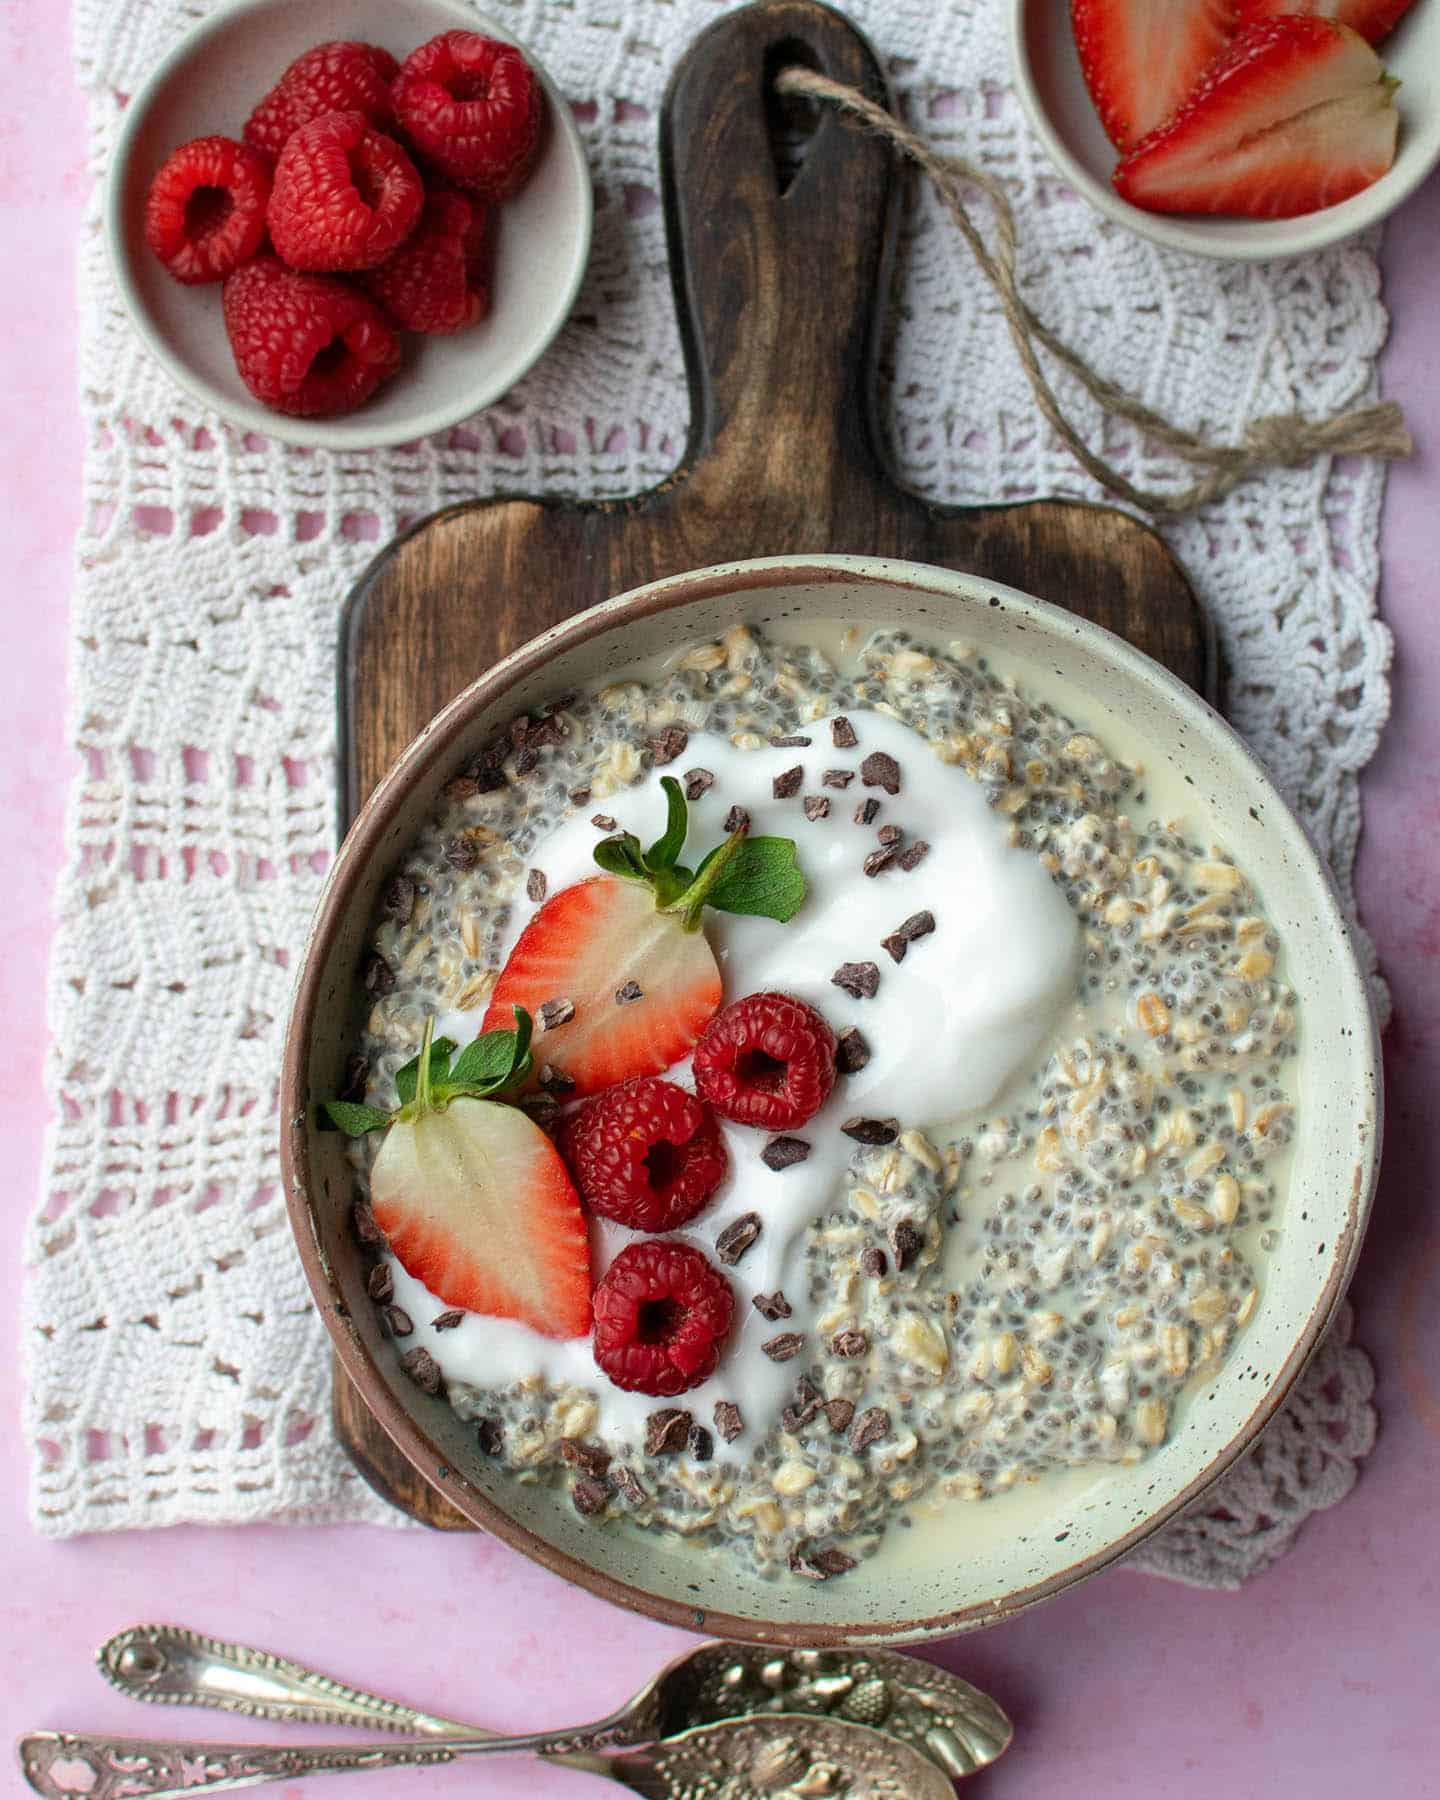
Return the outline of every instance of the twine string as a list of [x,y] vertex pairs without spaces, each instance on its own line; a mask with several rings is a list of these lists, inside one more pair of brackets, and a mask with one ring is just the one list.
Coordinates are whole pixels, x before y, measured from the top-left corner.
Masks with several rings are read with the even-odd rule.
[[[1362,405],[1314,421],[1295,414],[1266,416],[1250,422],[1241,445],[1217,445],[1169,420],[1096,371],[1042,322],[1019,293],[1015,269],[1018,244],[1014,212],[1003,181],[964,159],[942,155],[917,134],[856,89],[808,69],[791,66],[776,76],[777,91],[834,105],[842,116],[886,140],[924,170],[1000,301],[1013,345],[1041,412],[1078,463],[1108,491],[1138,509],[1156,515],[1176,518],[1222,498],[1240,484],[1270,468],[1302,466],[1318,456],[1371,455],[1393,460],[1411,455],[1414,446],[1399,405],[1391,401]],[[1184,490],[1170,493],[1142,488],[1090,447],[1066,414],[1039,359],[1041,348],[1072,373],[1107,413],[1136,425],[1150,440],[1205,473]],[[962,199],[962,185],[981,191],[989,202],[994,220],[995,249],[988,247]]]

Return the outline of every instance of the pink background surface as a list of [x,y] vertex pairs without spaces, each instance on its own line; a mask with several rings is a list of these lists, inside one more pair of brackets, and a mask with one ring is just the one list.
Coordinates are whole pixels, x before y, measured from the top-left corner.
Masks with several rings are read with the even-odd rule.
[[[1197,1592],[1122,1571],[1107,1575],[1020,1620],[932,1653],[1000,1698],[1019,1724],[1008,1760],[965,1790],[983,1796],[1265,1796],[1438,1796],[1435,1682],[1440,1639],[1434,1523],[1440,1470],[1440,1159],[1431,1130],[1440,1075],[1440,623],[1435,607],[1440,436],[1440,179],[1432,179],[1389,226],[1383,260],[1394,329],[1383,367],[1387,391],[1403,399],[1421,449],[1392,475],[1385,512],[1382,606],[1398,640],[1393,721],[1368,778],[1360,892],[1396,996],[1388,1038],[1389,1126],[1377,1211],[1352,1293],[1379,1372],[1380,1441],[1352,1498],[1310,1524],[1293,1555],[1238,1595]],[[94,1645],[127,1623],[158,1617],[273,1647],[421,1705],[513,1729],[585,1719],[609,1710],[688,1640],[572,1590],[492,1541],[358,1529],[180,1530],[47,1543],[27,1525],[16,1362],[0,1373],[6,1462],[0,1552],[8,1628],[0,1645],[0,1719],[10,1733],[41,1726],[240,1737],[262,1735],[214,1714],[168,1714],[121,1701],[88,1668]],[[10,923],[0,955],[0,1115],[8,1199],[4,1265],[15,1269],[22,1221],[38,1189],[44,1110],[38,1073],[45,1026],[44,969],[70,759],[64,744],[64,672],[72,539],[79,523],[82,434],[75,399],[74,248],[86,184],[82,98],[75,92],[56,0],[4,0],[0,16],[0,262],[0,384],[6,429],[3,523],[10,574],[0,601],[4,736],[0,789]],[[496,1794],[578,1795],[582,1778],[508,1761],[475,1769],[367,1776],[364,1793],[459,1795],[471,1781]],[[284,1789],[292,1797],[341,1790],[333,1778]]]

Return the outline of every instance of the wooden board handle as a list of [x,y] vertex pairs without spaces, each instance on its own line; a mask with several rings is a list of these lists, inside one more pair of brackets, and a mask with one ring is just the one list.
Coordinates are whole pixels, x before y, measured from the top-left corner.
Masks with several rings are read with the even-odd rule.
[[[773,74],[791,62],[809,66],[888,105],[884,72],[867,42],[841,15],[813,0],[765,0],[717,19],[697,40],[676,69],[662,113],[660,155],[672,270],[692,401],[691,435],[684,464],[710,500],[796,479],[796,464],[808,462],[803,485],[810,494],[841,492],[840,469],[881,486],[871,419],[876,314],[888,271],[893,235],[894,159],[888,146],[847,126],[831,112],[781,100],[773,89]],[[792,180],[786,151],[797,152]]]

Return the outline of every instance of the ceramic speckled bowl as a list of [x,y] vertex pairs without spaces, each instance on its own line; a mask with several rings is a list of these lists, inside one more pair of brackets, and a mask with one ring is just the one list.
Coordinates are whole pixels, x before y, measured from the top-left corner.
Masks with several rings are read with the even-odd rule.
[[[1107,632],[1022,593],[935,567],[848,557],[766,559],[675,576],[589,610],[513,653],[447,707],[410,747],[361,812],[332,869],[299,979],[281,1083],[287,1199],[306,1271],[343,1363],[382,1426],[404,1453],[466,1516],[540,1562],[625,1607],[724,1637],[777,1643],[902,1642],[955,1633],[997,1621],[1107,1566],[1189,1504],[1244,1451],[1284,1399],[1328,1325],[1353,1267],[1369,1205],[1380,1138],[1380,1070],[1370,1006],[1332,887],[1303,832],[1250,752],[1211,709],[1156,664]],[[1300,1072],[1303,1118],[1278,1246],[1266,1265],[1260,1305],[1217,1378],[1190,1400],[1170,1440],[1141,1465],[1104,1472],[1079,1500],[1029,1500],[1021,1522],[1007,1526],[1003,1501],[951,1505],[907,1534],[903,1560],[863,1563],[841,1582],[761,1581],[741,1561],[626,1528],[583,1523],[562,1493],[516,1484],[480,1456],[473,1429],[406,1379],[365,1295],[361,1258],[348,1227],[353,1182],[340,1137],[313,1129],[312,1101],[337,1091],[355,1022],[351,996],[378,890],[436,800],[442,783],[518,711],[749,619],[761,625],[781,617],[903,626],[922,640],[962,636],[981,653],[1007,654],[1067,688],[1066,707],[1100,727],[1114,713],[1150,748],[1152,766],[1168,763],[1189,779],[1213,812],[1224,844],[1254,878],[1285,945],[1302,1021]]]
[[342,450],[401,444],[448,428],[503,397],[540,357],[567,319],[586,268],[592,225],[592,183],[584,149],[566,100],[532,59],[546,96],[547,122],[537,163],[520,195],[500,209],[492,309],[486,321],[452,336],[419,337],[405,333],[403,367],[371,400],[351,414],[331,419],[294,419],[269,409],[251,395],[236,370],[222,321],[220,284],[186,287],[172,279],[146,246],[143,234],[145,198],[155,173],[174,148],[199,135],[238,135],[250,111],[293,59],[317,43],[339,38],[372,41],[402,59],[417,46],[446,29],[465,28],[509,40],[514,34],[457,0],[231,0],[190,31],[156,67],[128,103],[107,178],[103,220],[116,284],[140,338],[173,379],[205,406],[238,426],[284,442]]

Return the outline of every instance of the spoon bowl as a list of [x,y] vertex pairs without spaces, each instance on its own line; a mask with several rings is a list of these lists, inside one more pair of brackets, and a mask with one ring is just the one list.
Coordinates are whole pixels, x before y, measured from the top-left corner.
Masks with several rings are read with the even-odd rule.
[[651,1800],[682,1800],[717,1792],[717,1785],[739,1779],[742,1792],[845,1796],[845,1800],[954,1800],[950,1781],[935,1764],[914,1748],[864,1726],[805,1714],[778,1714],[771,1717],[745,1717],[699,1727],[656,1744],[640,1755],[627,1754],[611,1759],[613,1777]]

